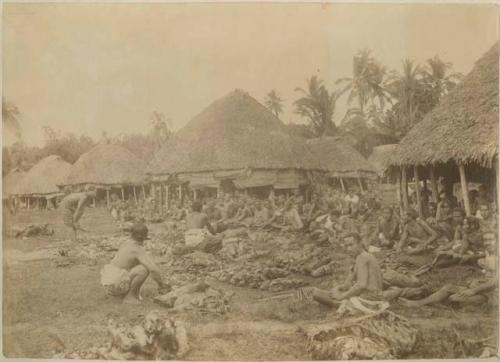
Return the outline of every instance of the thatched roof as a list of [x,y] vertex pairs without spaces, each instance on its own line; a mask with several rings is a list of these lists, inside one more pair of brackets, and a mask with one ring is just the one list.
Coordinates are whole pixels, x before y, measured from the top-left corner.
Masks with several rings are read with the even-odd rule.
[[47,195],[61,192],[58,186],[65,180],[72,165],[63,160],[60,156],[54,155],[50,155],[37,163],[25,174],[15,191],[16,194],[23,195]]
[[3,178],[3,186],[2,184],[3,192],[3,198],[8,198],[8,197],[16,194],[16,190],[21,182],[21,181],[25,174],[25,172],[18,168],[16,168],[12,170]]
[[447,95],[442,100],[438,106],[426,115],[424,119],[412,129],[401,141],[390,161],[390,165],[422,165],[434,163],[444,163],[451,160],[458,162],[476,162],[485,166],[491,166],[494,159],[498,154],[499,91],[499,46],[497,42],[483,57],[478,60],[470,73]]
[[80,157],[72,167],[70,172],[63,185],[82,185],[89,184],[105,186],[138,184],[144,181],[144,163],[126,148],[117,145],[109,144],[98,144]]
[[379,175],[383,175],[388,168],[388,163],[389,159],[394,152],[398,144],[388,144],[374,147],[371,154],[368,159],[368,160],[376,169]]
[[147,168],[147,173],[154,175],[187,172],[242,169],[246,168],[261,169],[318,169],[321,165],[308,149],[304,140],[289,135],[282,122],[265,107],[245,92],[240,90],[235,90],[224,97],[214,102],[194,118],[183,128],[155,156]]
[[329,171],[332,176],[343,176],[348,177],[372,175],[373,177],[376,173],[376,170],[374,166],[369,163],[362,155],[344,140],[339,137],[320,137],[322,138],[309,139],[307,142],[313,152],[316,156],[323,164],[323,168]]

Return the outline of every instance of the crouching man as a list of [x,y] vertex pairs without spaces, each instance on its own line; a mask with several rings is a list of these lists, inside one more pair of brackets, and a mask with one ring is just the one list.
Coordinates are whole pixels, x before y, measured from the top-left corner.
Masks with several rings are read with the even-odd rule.
[[146,252],[143,246],[144,241],[148,239],[148,228],[143,224],[136,224],[130,229],[131,235],[131,239],[123,243],[110,263],[105,265],[101,271],[101,283],[105,289],[108,295],[124,297],[123,302],[130,304],[139,304],[142,298],[140,294],[141,288],[150,274],[158,285],[161,294],[170,290],[169,284],[164,282],[157,266]]

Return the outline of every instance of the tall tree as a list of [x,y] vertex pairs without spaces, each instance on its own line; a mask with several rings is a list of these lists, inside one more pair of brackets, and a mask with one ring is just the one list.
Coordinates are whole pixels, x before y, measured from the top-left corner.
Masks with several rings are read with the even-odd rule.
[[273,114],[277,117],[279,117],[279,114],[282,113],[283,109],[283,100],[274,89],[267,94],[265,101],[265,104],[268,109],[270,109]]
[[366,49],[358,52],[353,58],[352,76],[338,79],[335,83],[342,86],[339,92],[340,96],[348,92],[347,102],[349,107],[356,98],[357,102],[357,108],[363,113],[366,106],[369,102],[374,105],[374,100],[378,100],[379,105],[382,110],[385,106],[385,104],[390,98],[384,86],[386,74],[386,68],[376,61],[372,55],[370,50]]
[[155,151],[159,150],[167,140],[171,137],[172,133],[171,129],[172,125],[172,121],[163,114],[159,112],[154,111],[151,116],[152,129],[151,130],[150,135],[154,150]]
[[20,114],[19,108],[10,102],[9,102],[4,98],[2,98],[2,111],[3,127],[7,130],[12,131],[14,135],[19,141],[21,138],[21,131],[19,122],[18,118]]
[[437,55],[435,57],[428,59],[422,70],[422,79],[429,93],[429,99],[430,103],[428,107],[432,109],[438,103],[442,96],[443,96],[456,86],[457,82],[463,78],[463,74],[453,71],[451,62],[443,62]]
[[296,107],[295,112],[308,120],[312,129],[317,136],[321,136],[327,133],[333,133],[336,131],[336,127],[333,121],[333,116],[335,111],[337,98],[338,98],[336,92],[329,93],[329,92],[323,84],[315,75],[308,80],[308,89],[298,88],[294,89],[304,95],[293,103]]

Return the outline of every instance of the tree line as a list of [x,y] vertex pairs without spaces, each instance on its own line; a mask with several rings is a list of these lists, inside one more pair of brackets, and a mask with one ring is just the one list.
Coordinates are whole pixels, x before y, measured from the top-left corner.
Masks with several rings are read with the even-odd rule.
[[[287,127],[290,133],[305,138],[311,138],[326,135],[335,135],[343,137],[365,156],[369,155],[373,147],[377,145],[397,142],[437,104],[443,95],[449,92],[463,76],[453,71],[451,63],[442,61],[437,55],[421,65],[407,59],[402,61],[401,71],[390,70],[375,59],[370,50],[362,50],[353,56],[351,76],[335,80],[336,89],[329,91],[323,81],[316,76],[309,78],[305,87],[298,87],[294,90],[300,95],[293,103],[294,112],[307,121],[303,124],[288,123]],[[3,147],[3,175],[15,168],[27,170],[44,157],[55,154],[72,163],[96,144],[95,140],[85,135],[78,136],[73,133],[63,134],[49,127],[43,127],[44,143],[41,147],[27,145],[22,140],[19,120],[20,110],[14,105],[2,98],[2,114],[4,131],[9,130],[18,141],[8,147]],[[118,144],[127,148],[147,163],[153,155],[172,134],[172,121],[162,113],[155,111],[150,115],[150,130],[145,133],[123,134],[116,137],[110,137],[104,132],[98,142]],[[264,103],[278,118],[283,111],[283,100],[275,89],[267,94]],[[339,100],[344,97],[348,107],[338,126],[333,122]]]
[[[429,59],[422,66],[407,58],[402,61],[400,70],[390,70],[379,62],[372,54],[370,50],[364,49],[353,56],[351,76],[335,80],[336,89],[329,91],[322,80],[315,75],[308,79],[306,88],[299,87],[295,89],[301,96],[293,102],[294,112],[306,120],[305,124],[287,124],[292,133],[307,138],[328,135],[338,135],[344,137],[359,151],[366,156],[370,154],[372,149],[376,145],[399,142],[413,126],[423,119],[425,115],[438,104],[442,96],[449,92],[462,78],[461,74],[453,71],[451,63],[443,61],[437,56]],[[283,101],[276,90],[272,90],[265,99],[265,105],[278,117],[283,111]],[[347,111],[342,117],[338,127],[333,120],[338,102],[342,97],[346,98]]]

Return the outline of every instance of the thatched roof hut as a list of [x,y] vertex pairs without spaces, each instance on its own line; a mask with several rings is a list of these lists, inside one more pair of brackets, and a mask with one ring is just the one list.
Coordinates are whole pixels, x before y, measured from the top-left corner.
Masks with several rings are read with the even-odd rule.
[[[289,135],[281,121],[264,106],[244,91],[236,90],[217,100],[196,116],[183,128],[175,136],[161,151],[157,153],[147,168],[147,174],[160,177],[173,174],[203,178],[209,173],[207,182],[213,184],[216,179],[249,177],[252,170],[303,170],[320,169],[321,165],[308,148],[304,140]],[[268,176],[258,175],[256,182],[260,184],[274,182]]]
[[16,168],[12,170],[3,178],[3,192],[2,194],[4,199],[14,195],[16,195],[16,190],[21,182],[21,181],[24,176],[26,172],[25,172],[18,168]]
[[67,176],[72,165],[65,161],[59,155],[50,155],[37,163],[23,176],[19,184],[15,189],[15,193],[19,195],[42,196],[50,196],[60,194],[62,190],[57,186],[63,183]]
[[443,98],[439,105],[426,115],[424,119],[414,127],[408,133],[401,141],[390,160],[391,165],[399,166],[422,165],[442,163],[453,161],[460,163],[476,163],[490,168],[498,155],[499,119],[499,46],[497,42],[485,55],[478,60],[470,73],[448,94]]
[[371,154],[368,158],[368,162],[370,162],[376,169],[379,176],[383,176],[387,169],[389,165],[388,163],[389,159],[394,152],[398,144],[388,144],[374,147]]
[[330,177],[376,177],[376,168],[371,164],[356,150],[346,142],[339,137],[319,137],[321,138],[309,139],[307,142],[311,150],[322,163],[322,168],[328,170]]
[[117,145],[109,144],[98,144],[80,157],[72,167],[67,177],[64,181],[63,185],[92,185],[104,187],[111,186],[137,185],[144,182],[144,163],[126,148]]

